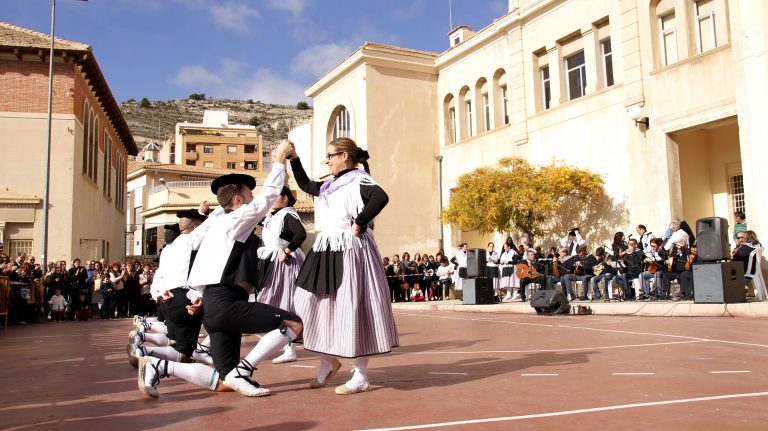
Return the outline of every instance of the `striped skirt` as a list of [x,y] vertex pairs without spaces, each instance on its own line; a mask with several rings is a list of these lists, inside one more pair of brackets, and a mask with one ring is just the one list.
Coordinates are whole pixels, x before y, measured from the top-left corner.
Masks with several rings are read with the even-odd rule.
[[302,249],[297,249],[292,254],[290,258],[280,263],[278,258],[281,253],[275,253],[270,263],[270,270],[263,287],[255,297],[255,301],[261,303],[277,307],[290,312],[294,312],[294,293],[296,289],[296,279],[305,257]]
[[314,293],[301,288],[296,289],[294,296],[295,313],[302,318],[304,325],[304,349],[311,351],[336,356],[350,358],[386,353],[400,344],[391,306],[389,289],[381,258],[374,241],[368,232],[361,237],[363,243],[361,248],[354,247],[343,252],[343,271],[341,284],[334,293]]

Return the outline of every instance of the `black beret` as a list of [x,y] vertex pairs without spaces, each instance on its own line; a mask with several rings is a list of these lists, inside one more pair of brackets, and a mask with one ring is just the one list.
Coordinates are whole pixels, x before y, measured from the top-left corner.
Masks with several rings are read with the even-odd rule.
[[214,179],[211,185],[211,189],[214,194],[217,194],[218,189],[222,186],[230,184],[234,184],[236,185],[243,184],[249,187],[252,191],[256,186],[256,182],[255,178],[249,175],[241,174],[233,174],[235,173],[221,176]]
[[172,232],[181,233],[180,228],[178,223],[173,223],[175,224],[168,224],[164,225],[164,228],[167,230],[174,231]]
[[207,216],[201,214],[195,209],[189,209],[176,212],[176,218],[186,218],[203,221],[207,220]]
[[281,191],[280,194],[282,196],[287,196],[288,198],[287,206],[293,206],[296,202],[297,201],[295,197],[291,191],[287,186],[284,186]]

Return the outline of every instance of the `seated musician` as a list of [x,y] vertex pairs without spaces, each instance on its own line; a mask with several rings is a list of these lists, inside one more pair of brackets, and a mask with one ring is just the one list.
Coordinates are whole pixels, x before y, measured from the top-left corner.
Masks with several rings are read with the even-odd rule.
[[438,278],[439,291],[441,300],[448,299],[450,286],[452,277],[454,272],[453,266],[451,266],[449,261],[447,257],[441,256],[440,266],[436,269],[436,275]]
[[[662,279],[661,288],[657,290],[657,295],[663,297],[669,297],[671,288],[671,281],[676,279],[680,281],[681,292],[672,299],[677,300],[685,300],[692,299],[693,295],[693,290],[692,269],[691,264],[695,262],[695,246],[693,249],[688,247],[687,240],[679,239],[672,247],[669,252],[667,263],[667,270],[664,274]],[[694,254],[691,256],[692,250]]]
[[568,235],[560,240],[560,245],[566,248],[569,256],[576,256],[578,248],[583,246],[586,244],[586,240],[582,238],[582,237],[578,228],[575,228],[569,232]]
[[500,255],[495,250],[495,245],[493,242],[489,242],[487,246],[487,263],[490,264],[494,264],[494,265],[498,264],[500,259]]
[[624,299],[632,299],[634,296],[634,292],[631,288],[631,284],[632,280],[638,277],[642,270],[643,260],[643,254],[637,247],[637,239],[630,239],[628,242],[628,248],[621,259],[616,262],[620,262],[621,272],[615,278],[616,282],[620,284],[624,295]]
[[565,275],[573,271],[572,264],[574,260],[569,258],[567,254],[568,252],[566,247],[559,247],[557,250],[558,256],[553,257],[551,274],[547,280],[549,289],[556,289],[557,283],[561,283],[564,289],[566,285],[562,282]]
[[617,271],[616,264],[613,258],[610,254],[606,253],[603,247],[598,247],[595,252],[595,256],[597,261],[594,267],[594,273],[595,277],[590,280],[590,284],[593,290],[593,299],[602,299],[602,294],[599,288],[599,283],[604,282],[605,290],[610,289],[610,285],[612,278],[616,275]]
[[523,302],[527,301],[526,294],[526,286],[532,283],[538,283],[541,287],[545,286],[546,278],[544,275],[544,268],[536,259],[536,250],[532,249],[525,250],[524,258],[518,262],[518,268],[517,272],[520,273],[522,268],[522,272],[526,272],[529,276],[520,278],[520,286],[517,294],[521,297]]
[[[662,247],[663,242],[661,238],[654,238],[650,241],[648,249],[643,252],[644,256],[643,262],[644,266],[644,270],[639,277],[641,281],[641,294],[638,300],[650,299],[654,299],[658,296],[659,286],[661,286],[662,277],[666,267],[665,265],[667,254]],[[650,286],[650,280],[654,279],[654,289],[651,293]]]
[[[563,278],[563,283],[566,290],[571,297],[571,300],[580,299],[587,299],[589,281],[593,276],[593,268],[597,261],[594,255],[587,252],[586,246],[578,248],[576,256],[570,258],[573,259],[573,272],[565,275]],[[581,297],[578,297],[573,287],[577,281],[581,281],[584,291]]]
[[645,225],[641,224],[637,224],[636,231],[639,236],[639,242],[638,246],[642,251],[646,251],[650,249],[650,241],[655,237],[652,232],[648,231]]
[[736,245],[732,253],[732,260],[743,262],[745,273],[747,268],[750,255],[755,249],[762,246],[755,232],[751,230],[744,230],[746,231],[741,231],[736,234]]

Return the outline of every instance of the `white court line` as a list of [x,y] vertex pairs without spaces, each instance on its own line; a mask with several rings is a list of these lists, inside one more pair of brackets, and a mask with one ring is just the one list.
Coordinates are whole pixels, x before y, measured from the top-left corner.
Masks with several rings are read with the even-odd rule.
[[430,372],[427,374],[432,375],[467,375],[470,373],[460,372]]
[[423,354],[427,355],[438,354],[488,354],[511,353],[525,353],[548,352],[580,351],[587,350],[598,350],[623,348],[656,346],[680,344],[701,343],[705,341],[694,340],[689,341],[682,341],[662,343],[634,344],[629,345],[609,346],[586,347],[578,348],[554,349],[542,349],[520,350],[495,350],[473,351],[432,351],[412,352],[409,354]]
[[30,363],[35,365],[40,364],[50,364],[59,363],[74,362],[78,362],[83,361],[86,359],[83,357],[79,358],[75,358],[59,360],[44,361],[34,362]]
[[458,421],[396,427],[359,430],[360,431],[396,431],[444,427],[486,423],[501,422],[530,419],[561,416],[617,410],[668,405],[691,403],[727,399],[768,396],[768,392],[758,392],[754,393],[747,393],[673,400],[630,404],[607,406],[601,407],[562,411],[514,416]]
[[525,377],[529,377],[548,376],[559,376],[559,374],[557,373],[524,373],[519,375]]
[[713,339],[680,335],[631,331],[626,331],[613,329],[597,328],[593,328],[580,326],[549,324],[541,324],[518,322],[506,320],[475,318],[468,318],[444,316],[440,316],[425,314],[403,313],[396,313],[402,315],[443,319],[469,321],[474,321],[493,322],[529,326],[536,326],[554,328],[579,329],[603,332],[617,333],[635,335],[646,335],[663,337],[684,339],[696,341],[709,342],[713,342],[768,348],[766,344],[749,343],[725,340]]
[[293,365],[288,365],[292,367],[305,368],[315,368],[315,366],[304,365],[300,365],[292,364]]
[[655,375],[655,373],[651,372],[627,372],[623,373],[619,372],[617,373],[612,373],[612,375],[617,376],[627,376],[646,375]]
[[749,373],[752,371],[746,370],[734,370],[730,371],[709,371],[710,374],[728,374],[745,373]]

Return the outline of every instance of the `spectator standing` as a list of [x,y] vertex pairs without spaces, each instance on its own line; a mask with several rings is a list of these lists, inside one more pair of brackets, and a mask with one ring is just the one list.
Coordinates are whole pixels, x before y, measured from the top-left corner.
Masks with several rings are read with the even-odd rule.
[[155,313],[154,308],[155,308],[151,293],[151,286],[153,279],[153,273],[149,264],[145,264],[139,278],[140,293],[141,297],[140,302],[139,314],[143,316],[154,315]]
[[747,223],[745,213],[742,211],[735,211],[734,213],[735,225],[734,223],[733,237],[735,241],[739,233],[748,230]]
[[126,265],[118,262],[113,262],[109,275],[110,282],[114,291],[114,298],[116,313],[116,317],[119,318],[127,316],[128,306],[128,297],[125,288],[125,281],[128,277],[128,271]]
[[56,288],[54,294],[48,302],[51,309],[51,320],[57,322],[64,321],[64,314],[66,309],[67,303],[65,299],[61,294],[61,290]]

